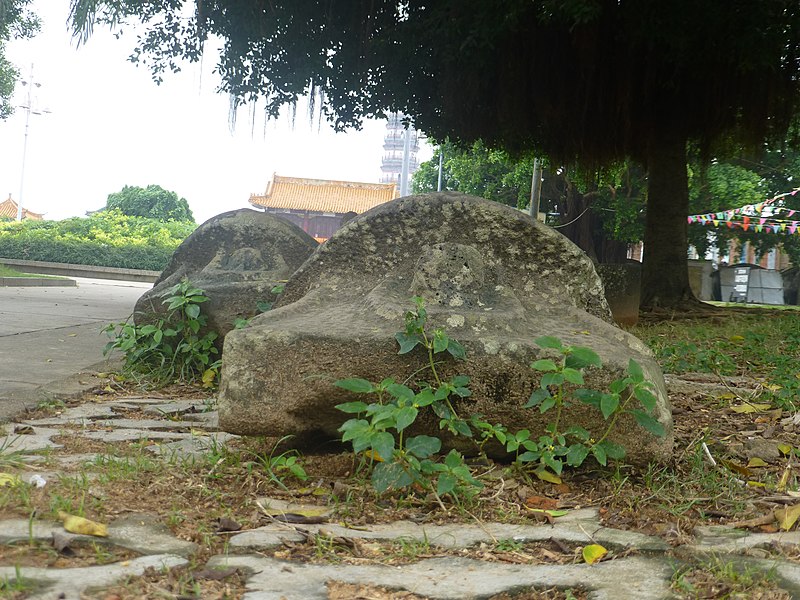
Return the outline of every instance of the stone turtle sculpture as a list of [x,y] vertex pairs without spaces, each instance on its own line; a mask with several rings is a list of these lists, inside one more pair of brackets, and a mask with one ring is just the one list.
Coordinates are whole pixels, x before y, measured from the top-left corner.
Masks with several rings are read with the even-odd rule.
[[[604,368],[587,372],[587,387],[602,389],[624,372],[631,357],[641,364],[658,400],[654,416],[666,427],[666,437],[654,437],[628,418],[621,419],[612,439],[625,445],[630,461],[664,460],[672,448],[672,419],[662,374],[649,349],[638,339],[615,326],[592,262],[580,249],[556,231],[505,205],[452,192],[404,197],[377,207],[351,221],[322,246],[290,279],[274,310],[254,318],[250,327],[230,333],[225,342],[219,403],[221,428],[231,433],[276,436],[293,435],[298,445],[321,445],[340,436],[337,429],[346,418],[334,405],[355,398],[332,384],[337,380],[355,376],[377,382],[389,376],[404,382],[425,364],[426,355],[419,350],[399,356],[394,334],[403,329],[404,313],[413,306],[412,296],[425,298],[431,325],[443,327],[467,348],[467,361],[448,360],[438,367],[443,377],[462,373],[471,377],[472,396],[459,402],[460,414],[481,413],[491,423],[501,423],[513,430],[528,428],[538,436],[548,421],[536,410],[522,408],[542,376],[528,366],[545,353],[533,341],[543,335],[557,336],[566,344],[592,347],[603,360]],[[564,421],[596,431],[604,424],[598,411],[575,402],[563,414]],[[421,432],[440,436],[436,420],[418,423]],[[459,441],[443,436],[446,447]]]
[[316,249],[319,243],[291,222],[268,214],[248,209],[241,209],[220,214],[200,225],[175,251],[169,263],[152,288],[137,301],[134,311],[134,319],[137,324],[151,320],[165,311],[161,294],[186,277],[194,286],[205,290],[209,300],[202,305],[202,312],[207,316],[207,328],[218,333],[219,344],[233,327],[236,318],[249,318],[258,313],[257,302],[272,301],[276,297],[271,291],[277,282],[285,281]]

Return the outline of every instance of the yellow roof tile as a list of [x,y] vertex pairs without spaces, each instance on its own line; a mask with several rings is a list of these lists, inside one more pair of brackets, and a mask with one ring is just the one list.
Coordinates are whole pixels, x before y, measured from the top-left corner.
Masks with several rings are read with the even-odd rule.
[[286,177],[275,174],[272,181],[268,184],[264,195],[252,194],[249,201],[254,207],[296,210],[304,210],[316,212],[345,214],[349,212],[362,213],[376,206],[397,198],[398,194],[394,183],[384,184]]
[[[18,210],[18,205],[9,195],[9,198],[2,202],[0,202],[0,217],[7,217],[16,219]],[[43,214],[31,212],[23,207],[23,219],[42,220],[43,218]]]

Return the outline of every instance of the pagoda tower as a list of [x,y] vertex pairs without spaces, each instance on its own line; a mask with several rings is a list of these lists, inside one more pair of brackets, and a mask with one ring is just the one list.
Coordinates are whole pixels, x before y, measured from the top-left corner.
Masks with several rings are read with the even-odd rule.
[[416,129],[411,125],[406,128],[405,117],[400,113],[392,113],[388,118],[386,126],[387,131],[384,140],[384,151],[381,168],[382,174],[380,178],[380,183],[394,183],[398,188],[400,196],[409,195],[411,187],[411,177],[419,166],[418,154],[419,148],[419,135]]

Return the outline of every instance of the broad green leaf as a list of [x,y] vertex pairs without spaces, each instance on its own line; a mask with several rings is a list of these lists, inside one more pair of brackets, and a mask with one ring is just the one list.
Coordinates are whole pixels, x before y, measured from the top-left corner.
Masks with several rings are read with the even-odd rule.
[[453,491],[455,488],[457,481],[456,477],[450,473],[445,472],[440,474],[437,483],[437,493],[440,497]]
[[580,385],[584,385],[584,379],[582,373],[576,369],[565,367],[562,371],[565,380],[573,384]]
[[454,389],[454,393],[460,397],[464,398],[472,395],[472,393],[470,389],[465,387],[457,387]]
[[452,421],[452,425],[455,431],[461,436],[471,438],[473,435],[473,433],[467,422],[461,419],[457,419]]
[[540,383],[541,387],[554,386],[559,386],[564,383],[565,377],[560,373],[545,373],[542,378]]
[[414,422],[417,418],[418,410],[412,406],[407,406],[400,409],[396,414],[396,427],[397,431],[402,431]]
[[536,344],[543,348],[550,348],[558,350],[562,350],[563,346],[560,340],[553,336],[543,336],[533,340]]
[[635,381],[640,382],[644,380],[644,374],[643,370],[641,366],[638,362],[631,358],[629,361],[628,372]]
[[534,362],[530,365],[531,368],[538,371],[556,371],[558,367],[553,360],[549,359],[541,359]]
[[398,463],[392,463],[384,462],[376,465],[373,471],[371,480],[374,488],[378,493],[382,493],[390,489],[401,489],[410,485],[414,480],[412,476]]
[[395,446],[395,440],[393,435],[388,432],[384,431],[377,434],[372,440],[372,448],[386,463],[392,459]]
[[463,465],[464,461],[463,457],[457,450],[453,449],[446,455],[444,463],[447,467],[451,469],[455,469],[455,468]]
[[546,412],[555,406],[556,400],[552,397],[548,397],[543,400],[539,406],[540,413]]
[[607,456],[605,450],[602,445],[596,445],[591,448],[591,451],[597,462],[603,466],[607,466]]
[[424,407],[432,404],[435,400],[434,392],[430,388],[426,388],[420,392],[414,397],[413,404],[418,407]]
[[572,347],[570,353],[567,357],[565,362],[567,366],[574,368],[582,368],[588,366],[602,367],[602,362],[599,356],[592,349],[578,346],[579,347]]
[[574,444],[569,447],[566,457],[567,464],[574,467],[578,467],[584,462],[589,453],[589,449],[583,444]]
[[603,394],[597,390],[585,389],[578,389],[572,394],[577,398],[584,403],[599,409],[601,399]]
[[187,316],[193,319],[197,319],[200,313],[200,307],[196,304],[188,304],[185,309]]
[[584,547],[582,551],[582,555],[585,563],[591,565],[595,564],[603,558],[607,554],[608,550],[602,546],[597,544],[592,544]]
[[542,462],[552,470],[556,475],[560,475],[563,469],[563,463],[558,459],[554,457],[549,453],[547,453],[542,455]]
[[412,437],[406,441],[405,448],[407,452],[411,453],[421,459],[427,458],[439,452],[442,444],[441,438],[423,435],[418,436]]
[[371,393],[374,389],[373,384],[365,379],[357,378],[349,378],[347,379],[339,380],[334,383],[336,386],[355,393]]
[[456,340],[450,339],[447,346],[447,351],[454,357],[462,360],[466,358],[466,351],[464,347],[458,342]]
[[455,375],[450,381],[453,387],[464,387],[468,385],[470,381],[469,377],[465,375]]
[[368,406],[365,402],[356,401],[355,402],[351,402],[339,404],[334,407],[339,410],[346,413],[358,414],[359,413],[366,412]]
[[529,451],[524,452],[519,455],[516,460],[520,463],[527,463],[537,461],[541,458],[541,452],[535,451]]
[[273,303],[266,301],[258,301],[256,304],[257,309],[262,313],[266,312],[272,309]]
[[665,434],[664,426],[656,419],[643,411],[633,410],[631,412],[634,416],[638,424],[651,433],[659,437],[663,437]]
[[433,344],[433,349],[434,353],[439,353],[445,351],[448,347],[450,339],[441,329],[437,329],[434,333]]
[[545,399],[551,396],[550,391],[545,388],[540,388],[535,390],[534,390],[530,396],[529,400],[524,406],[524,408],[531,408],[536,406],[541,403]]
[[604,441],[597,445],[602,447],[605,454],[608,458],[615,460],[622,460],[625,456],[625,449],[620,445],[614,443],[608,440],[604,440]]
[[656,396],[651,392],[645,388],[637,387],[634,391],[635,396],[639,401],[647,412],[652,412],[656,406],[657,402]]
[[423,341],[417,333],[410,333],[399,332],[395,334],[395,338],[400,345],[400,349],[398,353],[402,355],[411,351],[419,344]]
[[606,420],[616,411],[619,405],[619,396],[616,394],[610,393],[612,394],[603,394],[600,401],[600,409],[603,416]]
[[387,386],[386,390],[390,395],[399,400],[405,401],[407,403],[413,402],[415,398],[415,392],[408,387],[402,384],[397,383],[393,383]]
[[584,442],[587,442],[591,436],[589,431],[582,427],[578,426],[571,426],[564,432]]

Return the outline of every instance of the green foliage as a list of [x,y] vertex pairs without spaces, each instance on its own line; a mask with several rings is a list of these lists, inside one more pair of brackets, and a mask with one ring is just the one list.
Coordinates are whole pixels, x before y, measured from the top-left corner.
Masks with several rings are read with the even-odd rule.
[[20,74],[18,70],[5,56],[5,46],[8,41],[18,39],[26,39],[34,36],[40,30],[40,22],[38,17],[28,9],[33,0],[1,0],[0,5],[0,122],[13,114],[14,107],[10,104]]
[[0,256],[13,259],[45,261],[136,269],[163,270],[176,248],[197,227],[191,222],[164,222],[138,217],[128,217],[117,211],[104,211],[85,218],[72,218],[59,221],[43,221],[25,220],[21,222],[0,223]]
[[742,396],[742,400],[772,403],[784,409],[794,411],[800,408],[800,380],[797,367],[800,357],[800,313],[795,310],[773,310],[767,319],[763,314],[734,314],[726,317],[722,323],[709,323],[704,320],[652,325],[635,331],[652,349],[665,372],[678,374],[694,372],[711,373],[722,375],[741,375],[746,373],[755,380],[762,382],[756,397]]
[[157,185],[149,185],[145,188],[134,186],[124,186],[120,192],[113,193],[108,196],[106,210],[119,210],[123,215],[154,219],[160,221],[180,221],[195,222],[187,200],[179,197],[175,192],[166,190]]
[[[603,366],[599,356],[588,347],[564,346],[558,338],[547,336],[536,339],[538,345],[551,351],[556,358],[542,358],[532,363],[531,368],[542,373],[539,388],[532,393],[525,408],[537,408],[540,413],[555,412],[554,420],[547,425],[545,434],[534,439],[526,428],[512,433],[502,424],[490,424],[480,415],[473,415],[467,420],[459,416],[450,399],[470,397],[469,378],[459,374],[444,382],[438,375],[436,355],[448,353],[458,359],[465,359],[465,349],[440,329],[428,330],[424,300],[416,297],[416,309],[405,314],[405,330],[396,334],[400,355],[421,347],[427,354],[426,369],[433,380],[417,382],[416,390],[390,377],[376,384],[360,377],[338,380],[335,385],[354,394],[375,396],[375,402],[354,401],[338,404],[336,409],[354,416],[341,425],[342,441],[351,443],[355,453],[365,453],[372,461],[372,485],[378,493],[418,486],[441,497],[447,495],[457,500],[473,496],[481,486],[459,452],[452,450],[442,459],[438,455],[442,447],[441,438],[425,435],[407,436],[406,432],[425,411],[439,417],[439,427],[455,435],[473,440],[480,452],[489,441],[496,440],[513,456],[518,467],[533,466],[539,472],[548,469],[559,475],[565,466],[579,467],[590,454],[602,465],[624,458],[626,449],[608,439],[621,416],[628,415],[653,435],[664,436],[664,428],[652,415],[657,401],[640,365],[631,359],[626,375],[612,382],[607,392],[574,387],[584,385],[584,369]],[[595,437],[584,428],[562,423],[562,410],[575,401],[580,401],[599,410],[608,426]]]
[[431,160],[423,163],[415,174],[412,184],[414,193],[422,193],[436,191],[438,183],[438,171],[439,153],[443,153],[443,190],[452,190],[482,197],[515,207],[523,208],[529,205],[533,167],[533,158],[514,159],[506,151],[487,148],[479,139],[467,149],[462,149],[450,142],[444,142]]
[[214,345],[218,333],[209,331],[200,336],[200,331],[206,324],[206,317],[201,314],[201,304],[208,300],[202,289],[195,288],[188,280],[184,279],[161,294],[166,310],[165,316],[158,316],[155,322],[138,325],[130,321],[108,325],[105,329],[111,339],[106,346],[104,354],[117,349],[125,355],[124,373],[133,376],[141,376],[154,383],[191,382],[201,379],[207,386],[211,385],[219,368],[219,361],[212,361],[213,356],[219,352]]
[[[512,435],[502,435],[499,439],[505,443],[508,451],[514,453],[518,464],[537,463],[539,469],[549,469],[559,475],[565,466],[579,467],[590,454],[604,467],[610,460],[621,460],[625,455],[625,448],[608,439],[620,417],[627,414],[633,417],[638,424],[654,435],[661,436],[665,434],[663,427],[651,414],[658,401],[651,391],[653,384],[646,380],[641,366],[631,358],[626,376],[612,381],[607,392],[575,387],[584,385],[584,369],[591,367],[600,368],[602,363],[598,355],[591,349],[579,346],[563,346],[558,338],[546,336],[534,340],[540,347],[554,351],[559,356],[555,359],[544,358],[531,363],[531,368],[542,373],[539,388],[533,391],[525,407],[538,409],[541,414],[555,411],[554,420],[547,425],[545,434],[534,440],[529,430],[521,430]],[[584,428],[562,423],[562,410],[576,400],[598,409],[608,424],[596,437]]]
[[405,330],[396,334],[401,355],[421,347],[427,355],[427,368],[433,380],[418,382],[416,390],[391,378],[375,383],[359,378],[339,380],[335,385],[353,393],[376,396],[376,402],[355,401],[337,405],[337,409],[356,416],[348,420],[340,427],[343,442],[350,442],[355,453],[365,452],[372,460],[372,485],[378,493],[406,489],[416,484],[440,497],[449,496],[457,502],[473,497],[482,486],[473,476],[462,455],[453,449],[442,461],[436,459],[442,445],[440,438],[424,435],[406,436],[406,430],[413,425],[422,411],[429,411],[439,418],[439,427],[457,435],[472,437],[470,425],[459,417],[451,401],[451,397],[465,398],[471,394],[467,376],[459,375],[447,381],[441,380],[436,367],[438,354],[448,354],[457,359],[464,359],[465,349],[441,329],[427,329],[427,312],[422,298],[416,297],[416,309],[405,314]]
[[288,490],[283,480],[287,477],[292,477],[301,481],[306,481],[308,476],[302,464],[302,458],[299,452],[295,449],[290,449],[278,454],[276,448],[293,436],[285,436],[277,441],[268,455],[258,455],[257,459],[264,469],[270,480],[283,489]]

